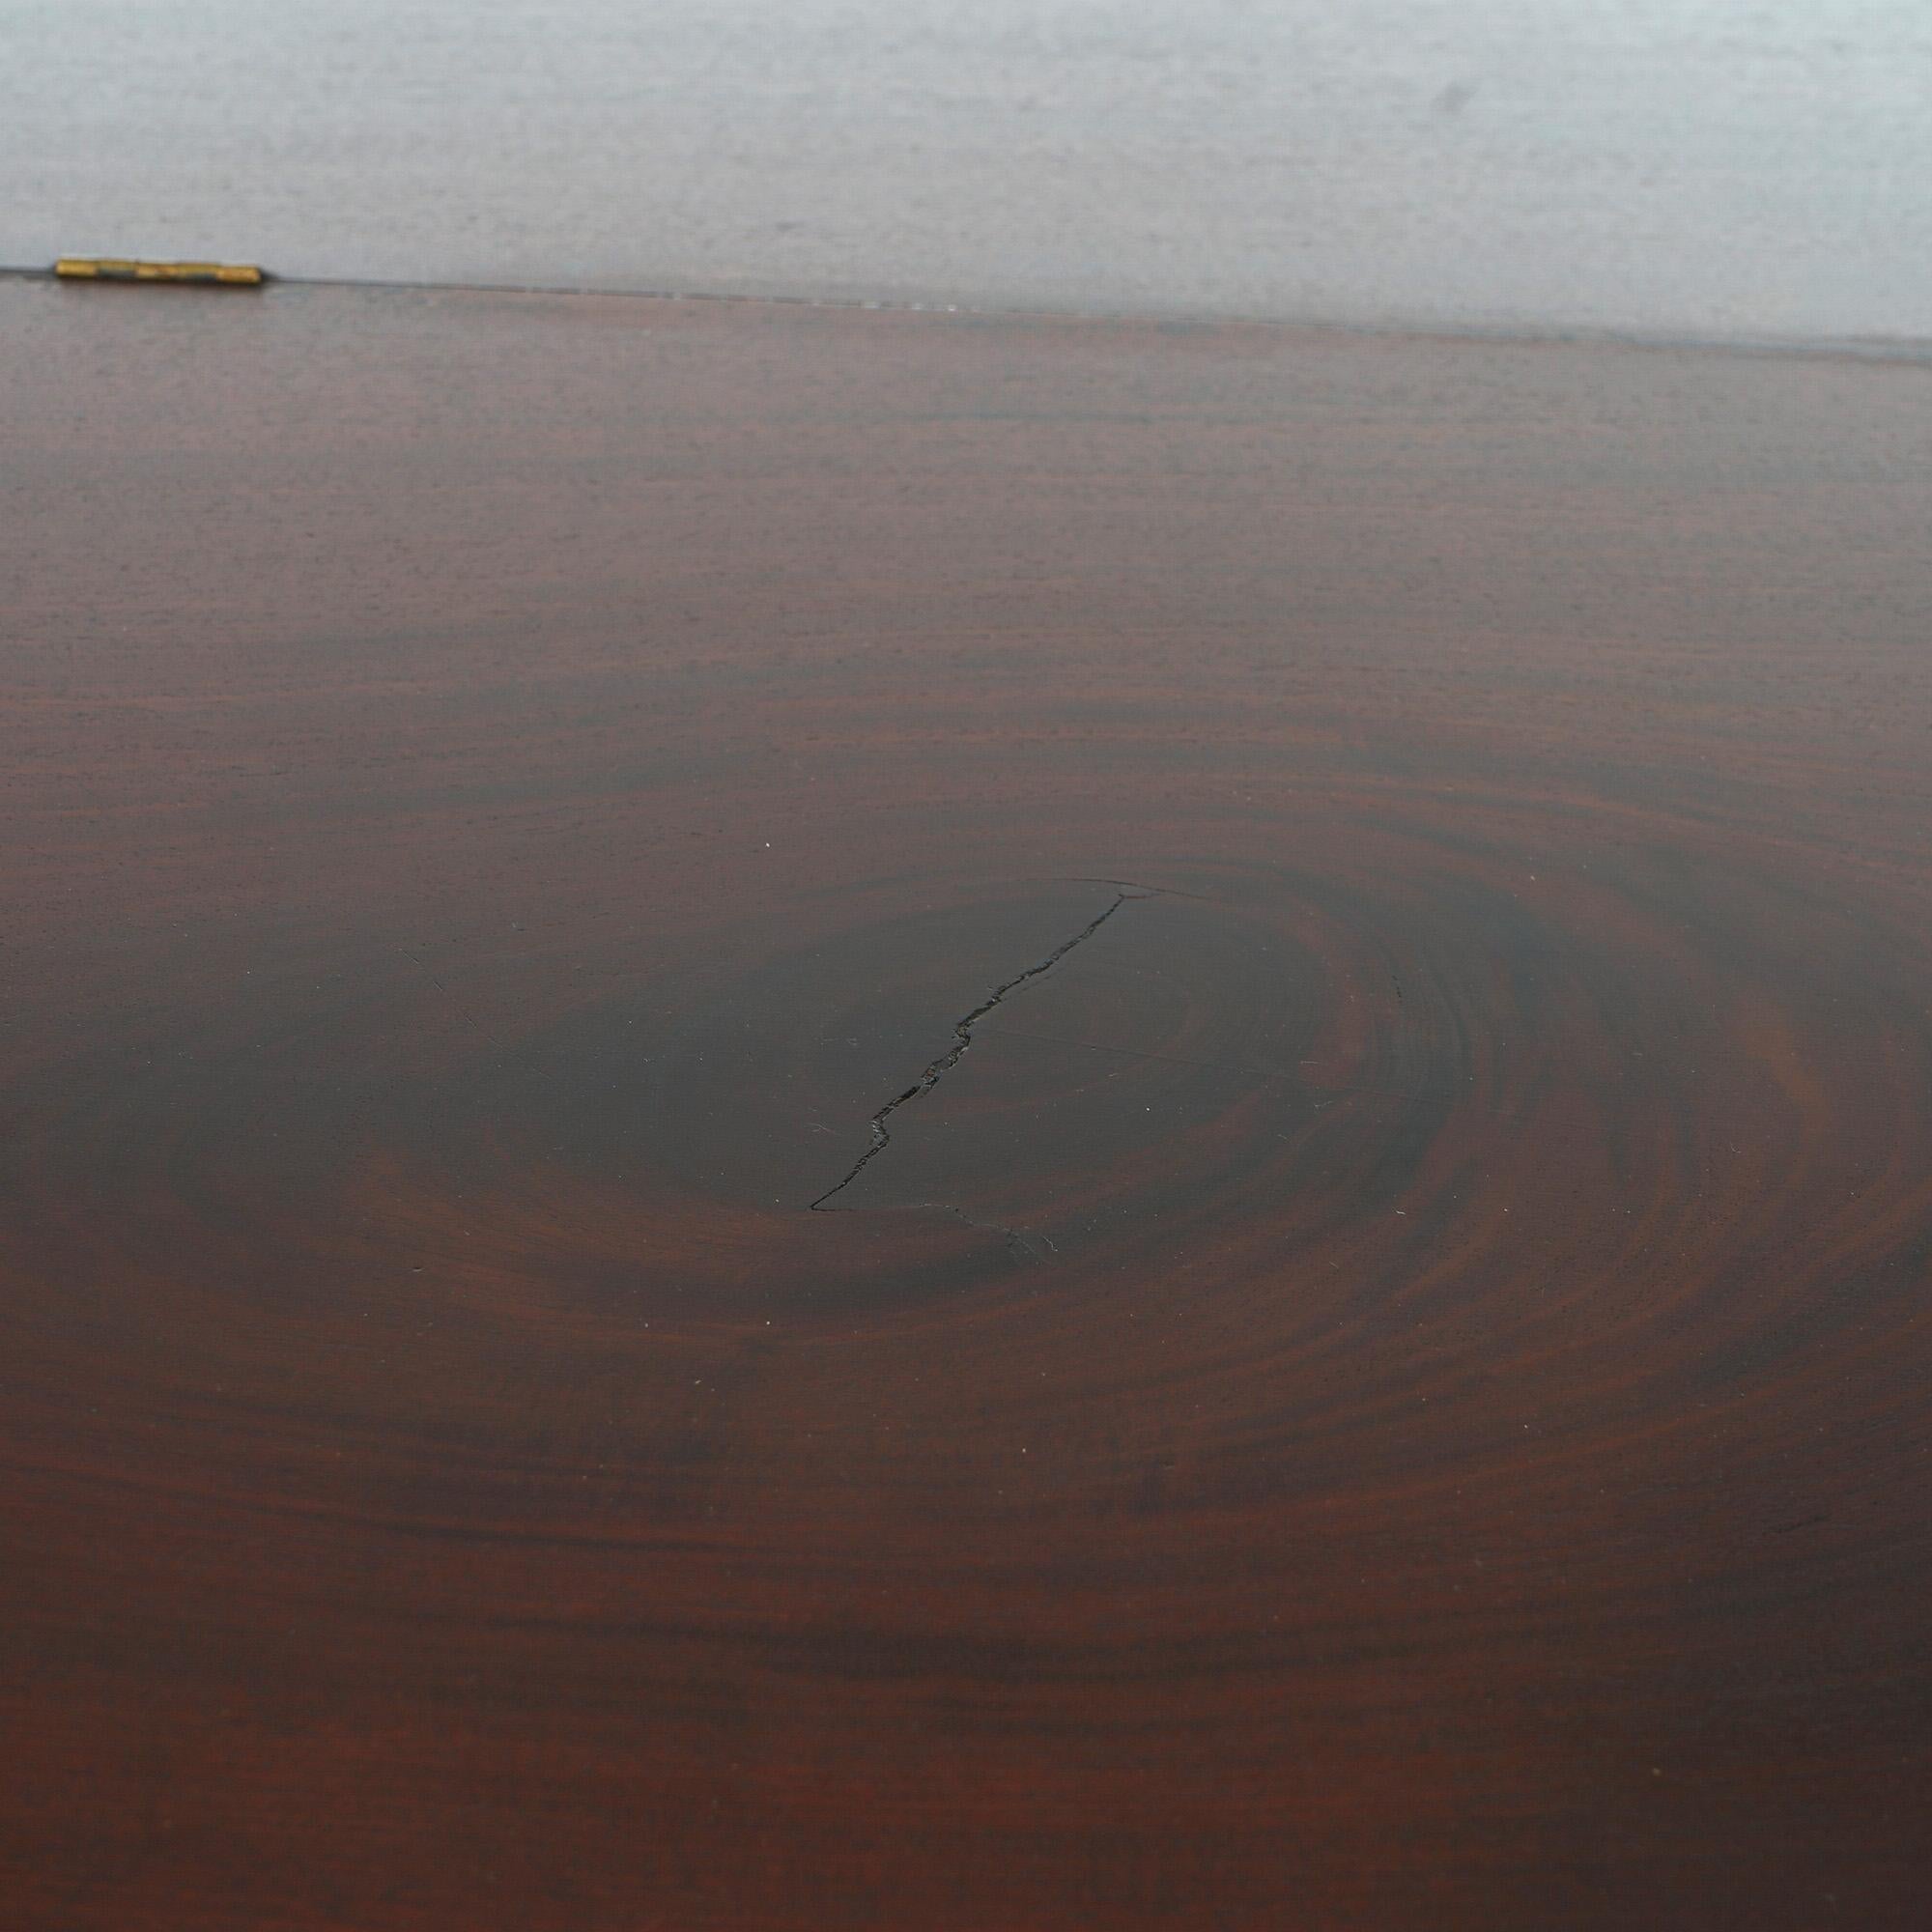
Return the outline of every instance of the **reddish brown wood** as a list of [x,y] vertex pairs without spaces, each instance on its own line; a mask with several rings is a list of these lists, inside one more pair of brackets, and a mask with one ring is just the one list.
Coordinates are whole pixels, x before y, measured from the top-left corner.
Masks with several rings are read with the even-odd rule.
[[[4,1158],[0,1918],[19,1928],[794,1928],[1909,1926],[1926,1922],[1932,1551],[1932,774],[1924,371],[1833,362],[599,300],[284,291],[237,299],[0,286],[6,433]],[[854,1180],[870,1117],[958,1044],[953,1026],[1011,981]]]

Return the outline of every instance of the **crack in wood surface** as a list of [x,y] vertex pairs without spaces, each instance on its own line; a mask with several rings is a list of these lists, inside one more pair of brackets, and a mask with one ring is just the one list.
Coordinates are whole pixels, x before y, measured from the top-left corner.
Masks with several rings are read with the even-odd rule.
[[[973,1028],[1019,987],[1046,973],[1094,935],[1126,904],[1156,896],[1155,890],[1118,891],[1113,903],[1045,957],[996,987],[985,1000],[952,1024],[954,1043],[947,1052],[929,1063],[913,1084],[873,1113],[868,1123],[871,1141],[846,1174],[830,1188],[809,1204],[810,1212],[865,1211],[829,1207],[892,1142],[886,1122],[900,1108],[931,1090],[961,1059],[973,1042]],[[962,1214],[961,1210],[947,1205],[946,1211]]]

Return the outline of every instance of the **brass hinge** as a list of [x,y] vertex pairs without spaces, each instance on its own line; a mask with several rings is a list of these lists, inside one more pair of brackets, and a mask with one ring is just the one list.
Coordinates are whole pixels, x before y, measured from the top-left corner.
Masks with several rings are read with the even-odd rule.
[[153,262],[106,258],[62,257],[55,262],[54,272],[60,278],[224,286],[261,286],[268,277],[257,266],[188,262]]

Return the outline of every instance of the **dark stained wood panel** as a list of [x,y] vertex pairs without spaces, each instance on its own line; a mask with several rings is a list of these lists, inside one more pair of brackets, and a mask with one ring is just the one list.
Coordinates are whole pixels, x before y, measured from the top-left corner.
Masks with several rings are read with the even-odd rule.
[[1,1919],[23,1928],[793,1928],[1919,1926],[1932,1909],[1925,1796],[1932,1760],[1932,673],[1925,371],[1849,362],[579,299],[277,290],[260,298],[67,290],[0,284],[5,576],[0,983],[0,1501]]

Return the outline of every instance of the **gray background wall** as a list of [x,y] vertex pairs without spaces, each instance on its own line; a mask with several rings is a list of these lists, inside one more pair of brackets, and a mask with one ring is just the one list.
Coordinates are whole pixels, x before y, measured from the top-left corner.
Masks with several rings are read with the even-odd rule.
[[224,256],[302,274],[867,298],[958,303],[1772,337],[1932,336],[1932,8],[1919,0],[0,0],[0,263],[34,266],[61,251]]

